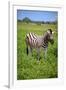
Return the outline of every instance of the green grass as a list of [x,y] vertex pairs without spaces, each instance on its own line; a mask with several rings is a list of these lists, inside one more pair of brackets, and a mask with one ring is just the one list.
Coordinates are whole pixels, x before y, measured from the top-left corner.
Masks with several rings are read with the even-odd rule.
[[[58,76],[58,61],[57,56],[58,58],[57,53],[57,48],[58,50],[57,44],[57,42],[58,38],[57,40],[58,34],[57,36],[57,31],[54,30],[58,29],[57,28],[57,25],[51,24],[46,24],[42,25],[32,24],[30,23],[28,24],[20,22],[17,22],[17,78],[18,80],[33,79],[52,78],[57,78]],[[26,49],[25,38],[26,33],[33,32],[39,35],[41,35],[49,28],[50,28],[54,31],[56,32],[54,34],[54,43],[52,46],[49,42],[49,45],[47,54],[47,58],[45,61],[44,57],[43,50],[42,48],[40,54],[41,58],[39,62],[38,62],[37,58],[37,54],[35,48],[33,51],[33,56],[29,55],[27,57],[26,53]]]

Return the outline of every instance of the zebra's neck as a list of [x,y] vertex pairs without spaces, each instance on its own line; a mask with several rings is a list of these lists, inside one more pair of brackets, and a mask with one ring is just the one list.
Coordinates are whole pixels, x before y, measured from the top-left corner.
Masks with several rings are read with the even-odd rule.
[[49,37],[48,39],[49,36],[47,32],[44,36],[44,42],[48,43],[49,41]]
[[47,48],[48,46],[48,42],[49,42],[48,38],[48,34],[46,32],[45,35],[43,37],[43,43],[42,47]]

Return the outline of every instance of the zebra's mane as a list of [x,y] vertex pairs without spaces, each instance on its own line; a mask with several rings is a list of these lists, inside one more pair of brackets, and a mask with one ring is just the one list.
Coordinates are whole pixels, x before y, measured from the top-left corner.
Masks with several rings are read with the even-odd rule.
[[[49,33],[47,32],[45,32],[43,36],[44,43],[45,42],[49,43],[48,42],[49,38]],[[51,34],[53,32],[49,30]]]

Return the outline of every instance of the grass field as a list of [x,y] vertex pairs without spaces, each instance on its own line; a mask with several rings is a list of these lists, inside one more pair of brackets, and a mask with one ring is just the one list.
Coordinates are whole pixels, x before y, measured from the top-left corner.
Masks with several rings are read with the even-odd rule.
[[[52,78],[57,78],[58,76],[58,61],[57,57],[58,59],[57,51],[58,47],[57,46],[58,42],[57,44],[58,40],[57,42],[58,38],[57,27],[57,25],[53,24],[45,24],[41,25],[29,23],[28,24],[20,22],[17,22],[17,78],[18,80],[33,79],[37,79]],[[54,37],[54,43],[52,46],[49,42],[49,45],[47,54],[47,58],[48,59],[44,60],[44,56],[42,48],[40,54],[41,58],[39,62],[37,62],[37,57],[36,59],[37,55],[36,50],[33,50],[33,56],[29,55],[27,57],[26,53],[26,49],[25,38],[26,33],[33,32],[39,35],[41,35],[49,28],[51,28],[54,32],[55,30]]]

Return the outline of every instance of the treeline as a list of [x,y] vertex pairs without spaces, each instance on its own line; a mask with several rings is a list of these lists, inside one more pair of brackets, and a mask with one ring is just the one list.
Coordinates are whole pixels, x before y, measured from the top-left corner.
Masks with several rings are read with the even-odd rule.
[[49,22],[51,21],[45,21],[47,22],[41,21],[33,21],[26,17],[22,20],[18,20],[18,22],[31,23],[40,24],[38,25],[43,24],[57,24],[57,21]]

